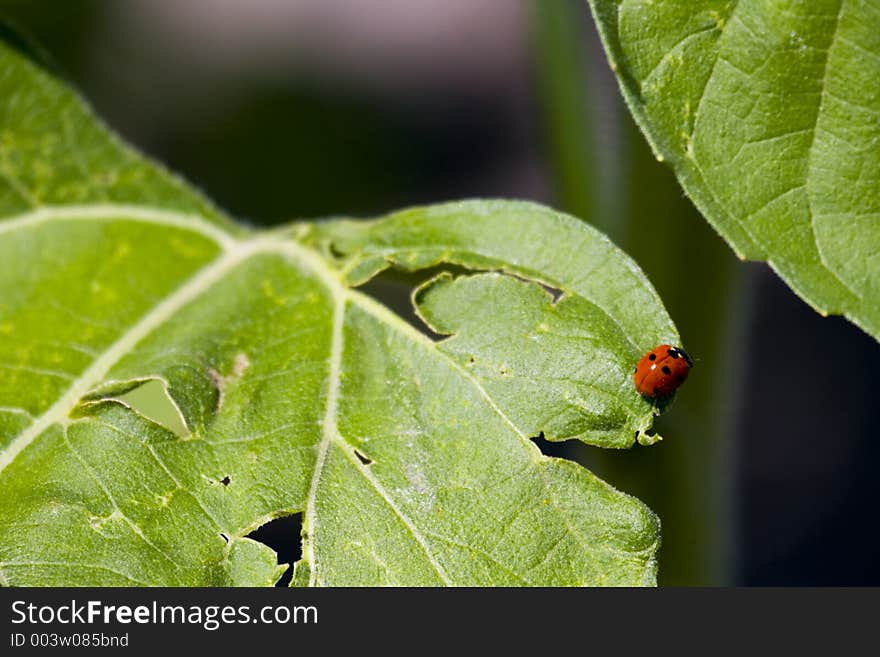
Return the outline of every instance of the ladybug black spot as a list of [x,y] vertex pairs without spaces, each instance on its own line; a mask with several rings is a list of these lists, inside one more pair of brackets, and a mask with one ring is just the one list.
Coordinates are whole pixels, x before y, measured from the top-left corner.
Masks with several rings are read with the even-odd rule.
[[648,359],[652,361],[656,360],[657,357],[656,354],[652,353],[650,355],[649,353]]
[[668,366],[664,366],[661,368],[663,373],[667,375],[671,374],[671,370]]

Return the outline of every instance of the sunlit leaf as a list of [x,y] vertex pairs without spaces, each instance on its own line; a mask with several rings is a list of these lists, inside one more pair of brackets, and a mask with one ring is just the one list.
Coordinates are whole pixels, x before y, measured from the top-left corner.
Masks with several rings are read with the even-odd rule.
[[[272,550],[246,536],[273,517],[303,513],[303,554],[292,583],[319,585],[634,585],[655,583],[659,527],[651,511],[574,463],[543,456],[531,438],[578,439],[604,448],[655,442],[647,433],[656,409],[633,390],[631,368],[645,349],[679,338],[656,293],[635,264],[603,236],[580,221],[530,203],[477,201],[408,210],[376,221],[300,224],[267,234],[238,227],[191,189],[108,134],[69,90],[5,46],[0,51],[0,557],[0,582],[16,585],[271,585],[285,570]],[[418,330],[358,287],[388,268],[424,274],[413,301],[426,326]]]
[[822,313],[841,313],[875,337],[880,337],[880,3],[876,0],[828,0],[777,2],[743,0],[653,1],[643,0],[590,0],[608,54],[629,106],[658,156],[671,162],[683,187],[706,217],[742,258],[766,260],[800,296]]

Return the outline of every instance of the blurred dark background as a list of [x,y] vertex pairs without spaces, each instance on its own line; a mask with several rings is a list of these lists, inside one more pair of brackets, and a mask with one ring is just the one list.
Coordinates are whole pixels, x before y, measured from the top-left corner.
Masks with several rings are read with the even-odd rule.
[[[132,143],[189,179],[236,217],[257,224],[334,215],[370,216],[408,205],[479,196],[533,199],[573,213],[601,228],[636,259],[658,289],[698,366],[658,428],[667,439],[656,447],[610,454],[576,444],[540,444],[544,452],[579,460],[618,487],[645,500],[664,521],[664,542],[660,559],[661,584],[812,585],[880,585],[880,529],[877,522],[880,446],[871,425],[877,414],[880,351],[875,341],[840,317],[822,318],[805,305],[763,264],[739,262],[684,197],[670,170],[655,161],[625,108],[601,50],[585,0],[248,0],[123,0],[0,0],[0,14],[38,41],[106,121]],[[285,563],[298,557],[297,519],[278,520],[254,534],[276,548]]]

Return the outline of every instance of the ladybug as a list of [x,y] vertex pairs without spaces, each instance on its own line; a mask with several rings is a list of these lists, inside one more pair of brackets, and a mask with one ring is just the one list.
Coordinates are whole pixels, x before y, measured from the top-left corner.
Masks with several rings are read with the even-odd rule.
[[639,361],[635,369],[634,378],[635,387],[641,395],[653,399],[663,399],[668,397],[677,390],[686,379],[693,364],[692,359],[683,349],[666,344],[662,344],[647,352]]

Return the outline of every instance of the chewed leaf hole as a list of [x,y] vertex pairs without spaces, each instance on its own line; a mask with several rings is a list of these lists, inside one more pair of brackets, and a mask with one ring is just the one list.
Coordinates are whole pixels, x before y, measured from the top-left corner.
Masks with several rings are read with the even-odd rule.
[[552,305],[556,303],[566,295],[564,291],[539,281],[533,280],[505,270],[495,269],[469,268],[447,263],[412,271],[407,271],[392,267],[383,271],[357,288],[360,292],[380,302],[413,327],[436,342],[440,342],[450,337],[451,332],[442,332],[415,308],[421,303],[420,295],[430,289],[437,280],[454,280],[459,278],[491,274],[503,276],[525,283],[536,285],[549,295]]
[[232,479],[230,475],[224,475],[223,477],[219,477],[206,474],[202,473],[202,478],[212,486],[219,486],[228,487],[232,483]]
[[330,241],[327,245],[327,250],[332,257],[337,259],[341,259],[345,257],[346,253],[341,249],[339,247],[334,241]]
[[538,436],[531,437],[530,440],[535,443],[543,455],[554,458],[564,459],[576,462],[584,466],[584,455],[583,444],[576,440],[569,440],[557,442],[546,440],[543,430]]
[[178,436],[184,436],[188,433],[179,408],[171,397],[164,383],[156,379],[148,381],[119,398],[124,401],[140,414],[169,429]]
[[85,401],[84,406],[109,402],[121,404],[150,421],[166,429],[181,438],[187,438],[190,433],[180,409],[172,398],[164,381],[160,379],[153,378],[140,381],[135,381],[126,388],[120,385],[120,392],[104,392]]
[[277,518],[269,521],[248,534],[247,538],[260,542],[276,552],[279,564],[289,564],[290,566],[274,586],[281,587],[288,587],[293,573],[292,565],[301,559],[302,555],[301,531],[302,519],[302,512]]
[[417,278],[412,275],[401,277],[400,273],[395,270],[388,270],[358,288],[361,292],[385,305],[399,317],[420,332],[426,335],[436,342],[446,337],[431,330],[416,313],[411,300],[412,291],[421,281],[422,277]]
[[552,296],[552,303],[555,304],[563,297],[564,293],[561,289],[556,288],[543,283],[540,283],[541,287]]
[[371,465],[374,461],[363,454],[359,450],[355,449],[354,452],[356,456],[361,463],[365,465]]

